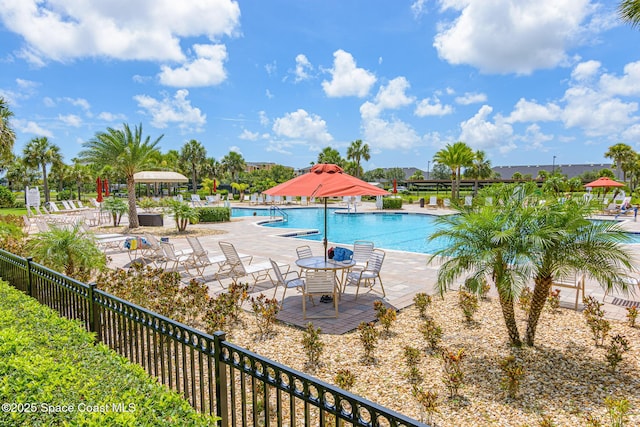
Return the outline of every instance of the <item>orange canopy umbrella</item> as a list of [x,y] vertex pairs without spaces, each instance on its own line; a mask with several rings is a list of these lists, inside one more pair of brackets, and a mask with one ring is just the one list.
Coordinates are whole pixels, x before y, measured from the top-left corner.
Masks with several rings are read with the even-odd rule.
[[388,192],[350,175],[346,174],[342,168],[334,164],[317,164],[312,167],[309,173],[297,177],[264,191],[265,194],[272,196],[297,196],[320,197],[324,197],[324,239],[323,239],[325,258],[327,254],[327,197],[352,196],[358,196],[367,195],[371,196],[388,195]]
[[602,177],[598,179],[587,184],[585,184],[585,187],[622,187],[625,185],[624,184],[613,180],[610,178],[606,177]]

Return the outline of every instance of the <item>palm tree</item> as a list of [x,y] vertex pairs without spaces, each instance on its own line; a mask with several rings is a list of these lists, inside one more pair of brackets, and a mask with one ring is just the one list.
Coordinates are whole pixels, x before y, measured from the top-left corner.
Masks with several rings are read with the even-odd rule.
[[50,164],[62,161],[62,156],[60,153],[60,148],[56,145],[50,143],[47,137],[39,137],[31,140],[26,146],[23,151],[25,162],[32,167],[40,167],[42,171],[43,182],[43,186],[45,197],[45,202],[49,202],[50,198],[47,175],[47,165]]
[[433,160],[435,162],[449,167],[451,171],[452,189],[451,198],[456,199],[459,195],[459,189],[460,171],[462,167],[467,167],[472,165],[475,156],[473,150],[465,143],[460,141],[453,144],[447,144],[445,148],[435,153]]
[[472,163],[465,171],[465,176],[475,179],[474,188],[474,195],[477,195],[478,191],[478,183],[479,179],[487,179],[491,177],[493,173],[491,166],[491,161],[486,159],[486,155],[484,151],[478,150],[474,153],[474,157]]
[[94,272],[105,267],[106,263],[106,258],[104,254],[98,247],[94,239],[81,232],[79,223],[71,227],[59,228],[55,225],[50,227],[50,231],[38,234],[38,238],[29,240],[27,244],[28,251],[36,261],[58,271],[63,271],[67,276],[85,281],[89,280]]
[[81,200],[81,190],[83,185],[91,182],[93,176],[89,167],[89,166],[81,164],[76,160],[73,165],[69,171],[69,175],[73,180],[76,184],[78,200]]
[[640,25],[640,0],[622,0],[618,7],[618,12],[621,19],[625,22],[629,24],[633,27]]
[[360,163],[362,159],[366,161],[370,160],[370,152],[368,144],[363,144],[362,140],[357,140],[352,142],[347,150],[347,159],[352,160],[357,164],[355,169],[357,172],[355,176],[359,178],[362,176],[362,168]]
[[580,199],[571,199],[561,203],[557,202],[543,205],[536,204],[538,212],[534,220],[529,222],[527,228],[521,232],[527,236],[529,248],[527,256],[533,271],[534,287],[527,325],[525,341],[527,345],[533,346],[538,322],[555,278],[566,276],[569,271],[580,271],[598,282],[608,290],[617,289],[627,291],[626,271],[631,271],[631,253],[622,244],[627,238],[620,226],[612,221],[594,222],[587,219],[591,212],[588,204],[583,204]]
[[190,172],[191,176],[192,188],[193,194],[197,193],[197,178],[203,167],[203,165],[206,160],[206,149],[201,143],[196,140],[192,139],[181,148],[180,155],[180,162],[183,167],[183,170]]
[[224,156],[221,162],[223,168],[226,172],[230,174],[232,180],[237,181],[240,172],[244,171],[246,167],[246,163],[241,154],[231,151],[226,155]]
[[331,147],[325,147],[319,154],[317,160],[317,164],[335,164],[343,168],[345,162],[338,151]]
[[630,156],[634,153],[633,149],[628,145],[623,143],[619,143],[612,146],[610,146],[608,150],[604,155],[607,158],[611,158],[615,162],[617,171],[617,179],[620,179],[620,173],[622,169],[622,165],[626,158]]
[[83,144],[84,150],[79,154],[83,161],[101,166],[112,165],[112,167],[126,178],[129,207],[129,228],[137,228],[139,224],[137,215],[134,174],[144,169],[149,163],[152,153],[157,151],[157,146],[163,135],[151,142],[148,135],[143,142],[142,133],[142,125],[136,126],[133,132],[125,122],[123,130],[108,128],[106,132],[98,132],[93,139]]
[[[526,221],[531,213],[531,208],[521,206],[521,193],[515,193],[505,186],[496,186],[482,191],[495,198],[501,209],[496,209],[492,206],[478,206],[473,209],[463,210],[457,215],[446,216],[437,218],[438,230],[429,237],[430,240],[441,239],[448,241],[448,245],[435,253],[431,259],[442,256],[447,259],[438,272],[437,286],[441,294],[450,289],[456,279],[462,276],[467,277],[466,283],[472,290],[479,292],[481,284],[491,280],[498,291],[499,300],[511,344],[517,346],[522,344],[515,317],[514,302],[525,285],[528,274],[528,267],[526,263],[521,262],[527,250],[521,231],[521,223]],[[515,209],[521,209],[521,216],[512,215]]]
[[8,108],[7,103],[3,97],[0,97],[0,167],[1,167],[10,160],[15,140],[15,133],[9,122],[14,113]]

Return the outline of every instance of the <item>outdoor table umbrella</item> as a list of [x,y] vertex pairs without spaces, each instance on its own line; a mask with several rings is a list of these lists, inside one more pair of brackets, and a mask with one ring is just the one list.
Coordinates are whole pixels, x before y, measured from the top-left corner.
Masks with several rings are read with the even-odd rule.
[[[605,188],[605,194],[607,189],[610,187],[622,187],[625,185],[624,184],[611,179],[612,178],[604,177],[603,177],[598,178],[598,179],[587,184],[585,184],[585,187],[590,188],[600,187],[601,188]],[[603,196],[604,198],[604,193]]]
[[323,240],[325,261],[327,256],[327,197],[355,196],[369,196],[388,195],[388,192],[350,175],[344,173],[343,169],[337,165],[333,164],[317,164],[312,167],[309,173],[297,177],[264,191],[264,194],[272,196],[296,196],[319,197],[324,198],[324,236]]

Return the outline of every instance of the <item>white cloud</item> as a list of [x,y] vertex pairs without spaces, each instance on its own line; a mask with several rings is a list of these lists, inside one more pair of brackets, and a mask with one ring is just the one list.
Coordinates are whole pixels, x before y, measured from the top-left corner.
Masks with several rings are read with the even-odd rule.
[[506,73],[529,74],[538,69],[552,68],[567,62],[566,50],[587,30],[583,26],[593,10],[590,0],[485,0],[481,1],[461,0],[439,0],[443,9],[452,9],[460,14],[455,20],[442,25],[433,43],[440,57],[452,64],[467,64],[478,68],[484,73]]
[[267,64],[264,66],[265,70],[269,76],[275,75],[277,72],[277,65],[275,61],[274,62]]
[[90,110],[90,106],[89,102],[85,99],[81,98],[76,98],[64,97],[63,100],[69,103],[74,106],[80,107],[82,109],[86,111]]
[[128,1],[96,0],[89,2],[70,0],[43,1],[39,0],[3,0],[0,9],[0,18],[7,29],[20,35],[26,41],[20,56],[38,66],[49,60],[64,62],[78,58],[93,57],[104,57],[123,60],[181,61],[185,58],[180,45],[182,38],[206,36],[213,40],[221,36],[233,36],[238,32],[240,13],[238,2],[230,0],[219,0],[184,2],[169,0],[152,0]]
[[327,130],[326,122],[316,114],[310,115],[303,109],[298,109],[297,111],[285,114],[285,116],[275,119],[273,126],[273,130],[276,135],[286,137],[292,139],[298,139],[311,142],[323,143],[324,144],[331,142],[333,138]]
[[637,96],[640,95],[640,61],[625,64],[624,71],[624,76],[619,77],[609,74],[603,74],[600,79],[600,86],[604,92],[610,95]]
[[98,118],[109,122],[120,121],[125,121],[127,117],[123,114],[118,114],[107,112],[102,112],[98,114]]
[[534,101],[528,101],[523,98],[521,98],[516,104],[514,109],[509,116],[504,120],[509,123],[522,122],[552,121],[561,120],[562,108],[556,104],[552,103],[545,105],[541,105]]
[[50,131],[41,127],[40,125],[32,121],[29,121],[17,119],[12,121],[13,126],[14,125],[16,130],[18,130],[23,133],[27,133],[35,135],[38,137],[42,137],[53,138],[53,133]]
[[296,83],[310,78],[309,71],[313,71],[313,67],[307,58],[304,54],[298,54],[295,59],[296,64],[295,73],[294,71],[295,77],[295,81]]
[[459,139],[464,141],[475,149],[486,149],[497,148],[504,153],[512,150],[516,147],[511,140],[513,135],[513,128],[499,116],[495,117],[493,122],[488,118],[493,110],[489,105],[483,105],[473,117],[461,123],[461,133]]
[[275,97],[269,89],[266,89],[265,94],[265,96],[269,99],[273,99]]
[[483,93],[470,93],[468,92],[463,95],[465,96],[460,96],[455,98],[455,102],[461,105],[470,105],[476,103],[482,103],[487,101],[487,95]]
[[539,151],[548,151],[548,148],[543,144],[546,142],[551,141],[554,139],[553,135],[548,135],[543,133],[539,125],[535,124],[531,124],[526,128],[524,136],[520,136],[517,138],[523,141],[527,144],[527,149]]
[[407,96],[405,92],[411,87],[405,77],[398,77],[388,82],[387,86],[381,86],[375,98],[375,101],[379,108],[384,109],[396,109],[410,104],[414,102],[416,98]]
[[71,114],[67,115],[58,115],[58,120],[59,120],[65,124],[65,125],[75,127],[80,127],[82,124],[82,120],[79,116]]
[[409,124],[399,120],[388,121],[377,117],[367,119],[363,118],[364,141],[374,149],[397,149],[408,150],[421,142],[421,138]]
[[363,97],[368,94],[372,85],[376,82],[376,78],[374,74],[362,68],[357,68],[356,63],[351,54],[342,50],[337,50],[334,54],[334,64],[333,68],[329,70],[332,75],[332,79],[330,82],[325,80],[321,83],[327,97],[339,97],[352,96]]
[[217,45],[209,44],[207,45],[197,44],[193,46],[196,58],[174,69],[167,66],[162,66],[159,75],[159,80],[163,85],[175,87],[194,87],[213,86],[219,84],[225,80],[227,75],[224,67],[224,63],[227,59],[227,53],[225,45],[215,44]]
[[591,79],[599,70],[601,65],[600,61],[590,60],[577,64],[571,74],[572,79],[576,81],[587,81]]
[[238,153],[238,154],[242,155],[242,153],[240,147],[236,146],[230,146],[229,149],[229,151]]
[[260,111],[259,114],[259,121],[262,126],[268,126],[270,123],[270,121],[265,111]]
[[244,129],[242,133],[238,137],[243,140],[255,141],[259,139],[260,135],[259,133],[255,132],[256,133],[248,131],[250,130]]
[[415,0],[411,5],[411,10],[415,18],[417,18],[421,16],[425,13],[426,13],[425,6],[427,0]]
[[419,117],[432,116],[442,116],[454,113],[454,108],[450,105],[443,105],[439,99],[435,96],[432,98],[426,98],[419,102],[415,110],[414,114]]
[[206,115],[201,112],[198,108],[192,107],[190,101],[186,99],[189,93],[187,90],[177,90],[173,98],[165,96],[161,101],[146,95],[138,95],[133,97],[146,114],[150,114],[152,118],[151,124],[155,127],[160,128],[166,128],[169,123],[177,123],[179,128],[185,131],[200,131],[202,127],[206,122]]

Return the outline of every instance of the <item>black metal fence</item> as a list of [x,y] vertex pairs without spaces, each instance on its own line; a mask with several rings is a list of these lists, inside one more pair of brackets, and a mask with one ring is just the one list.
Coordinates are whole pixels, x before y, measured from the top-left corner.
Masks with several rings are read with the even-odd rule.
[[138,364],[162,383],[182,394],[198,411],[219,416],[221,426],[351,426],[425,426],[419,422],[307,375],[282,365],[225,341],[225,333],[207,334],[97,289],[94,284],[85,284],[51,270],[28,259],[22,258],[0,249],[0,277],[45,305],[54,309],[66,318],[78,320],[101,341],[121,355]]

